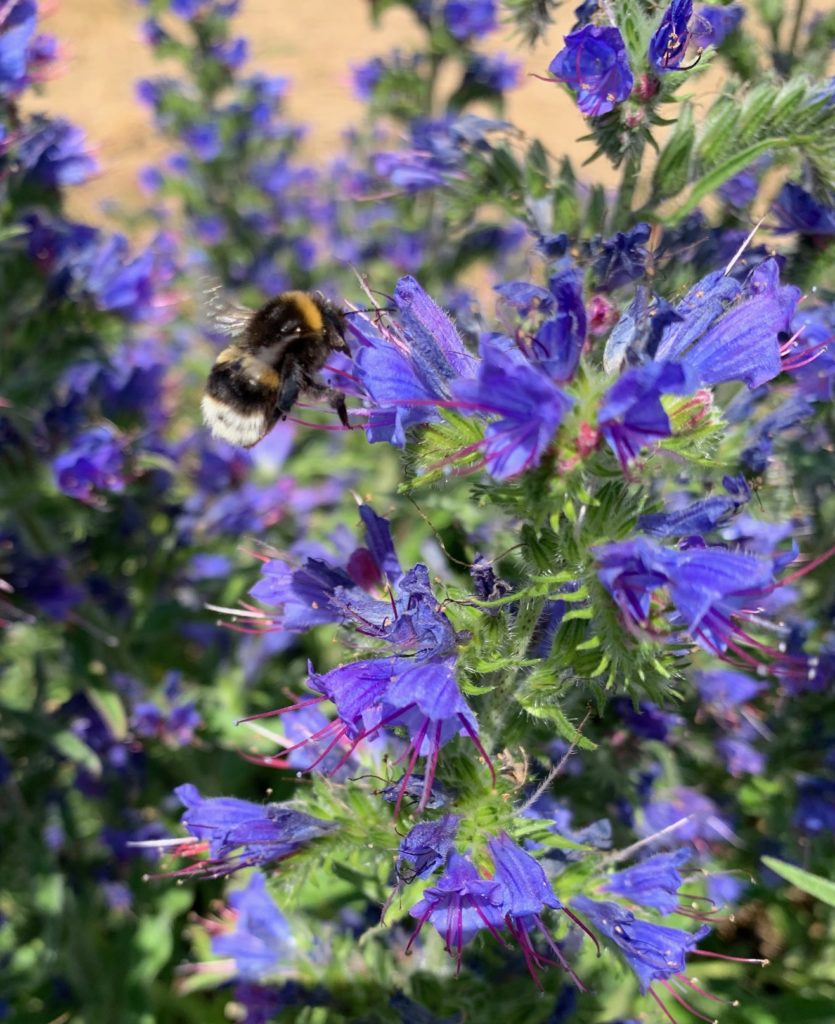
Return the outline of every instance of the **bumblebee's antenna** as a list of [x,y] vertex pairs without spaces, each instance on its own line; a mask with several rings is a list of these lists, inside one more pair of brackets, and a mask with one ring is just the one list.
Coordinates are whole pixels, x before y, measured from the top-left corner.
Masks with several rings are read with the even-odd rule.
[[364,313],[378,313],[396,312],[396,306],[388,306],[386,307],[361,308],[345,311],[343,315],[348,316]]

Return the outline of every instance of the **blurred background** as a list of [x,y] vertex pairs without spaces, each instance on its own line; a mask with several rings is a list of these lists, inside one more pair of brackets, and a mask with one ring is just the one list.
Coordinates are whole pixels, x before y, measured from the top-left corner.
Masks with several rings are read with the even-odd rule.
[[[166,70],[139,37],[143,10],[132,0],[77,0],[60,4],[43,23],[44,29],[57,35],[65,49],[65,73],[47,83],[41,98],[29,98],[28,109],[63,114],[84,128],[100,159],[101,175],[71,192],[70,209],[77,216],[100,221],[100,201],[115,197],[130,205],[130,197],[137,194],[136,171],[165,152],[159,137],[149,131],[149,114],[135,99],[136,80]],[[419,44],[420,36],[413,17],[404,7],[387,10],[376,27],[371,26],[368,0],[306,0],[301,4],[282,0],[247,0],[235,22],[238,31],[250,41],[250,66],[267,73],[290,76],[291,86],[285,109],[289,118],[310,125],[302,152],[314,160],[335,155],[343,130],[362,121],[363,105],[350,88],[350,67],[397,47],[408,49]],[[519,43],[508,27],[485,38],[479,48],[486,52],[503,52],[524,65],[519,87],[508,94],[506,116],[517,128],[540,139],[555,154],[568,152],[584,161],[594,150],[591,144],[574,142],[588,130],[573,100],[565,90],[528,76],[534,74],[547,75],[547,67],[574,21],[573,5],[567,3],[556,12],[555,24],[544,40],[532,48]],[[617,175],[599,160],[589,169],[589,178],[613,185]]]

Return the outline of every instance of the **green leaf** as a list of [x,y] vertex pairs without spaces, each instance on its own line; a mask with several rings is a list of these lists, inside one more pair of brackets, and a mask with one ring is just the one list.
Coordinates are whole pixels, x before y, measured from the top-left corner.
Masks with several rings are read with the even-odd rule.
[[657,198],[665,198],[675,195],[687,185],[691,158],[695,137],[695,130],[692,105],[686,102],[681,108],[677,124],[658,160],[653,177],[653,189]]
[[761,861],[771,870],[802,891],[814,897],[831,906],[835,907],[835,882],[811,873],[778,859],[768,856],[764,856]]
[[673,224],[680,220],[698,206],[701,201],[729,179],[744,169],[761,155],[789,147],[792,140],[777,138],[769,138],[741,150],[708,173],[696,183],[688,198],[673,214],[661,218],[662,223]]

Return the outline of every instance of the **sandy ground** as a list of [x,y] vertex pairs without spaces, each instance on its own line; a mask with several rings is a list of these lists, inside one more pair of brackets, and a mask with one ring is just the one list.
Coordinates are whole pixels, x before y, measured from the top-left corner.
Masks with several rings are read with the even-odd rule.
[[[43,22],[43,29],[58,35],[67,53],[66,73],[47,84],[43,95],[28,106],[64,114],[83,127],[100,160],[103,172],[96,180],[74,190],[70,203],[73,215],[98,221],[101,201],[116,198],[130,209],[143,201],[136,182],[136,170],[159,157],[164,149],[151,128],[147,112],[135,99],[136,80],[161,71],[138,35],[143,9],[135,0],[63,0]],[[409,12],[399,8],[386,12],[379,27],[371,26],[368,0],[243,0],[241,15],[236,20],[237,31],[250,41],[250,68],[289,76],[294,84],[288,101],[288,115],[311,125],[307,146],[311,155],[324,157],[338,151],[342,130],[362,118],[362,105],[353,98],[349,85],[349,67],[398,46],[407,48],[419,38]],[[573,142],[586,129],[571,100],[560,88],[527,76],[510,98],[507,117],[525,132],[540,138],[553,153],[570,152],[583,160],[591,149]],[[574,4],[567,3],[550,37],[533,51],[516,43],[505,30],[496,33],[485,42],[484,49],[501,50],[523,61],[525,72],[546,73],[548,63],[562,44],[562,34],[570,29]],[[597,180],[613,180],[606,167],[594,167]]]

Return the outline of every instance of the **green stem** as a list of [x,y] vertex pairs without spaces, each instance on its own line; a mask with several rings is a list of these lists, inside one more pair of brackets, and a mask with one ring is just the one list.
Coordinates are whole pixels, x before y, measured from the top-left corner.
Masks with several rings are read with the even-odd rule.
[[644,147],[643,142],[639,147],[629,153],[624,166],[611,222],[613,231],[624,230],[630,226],[632,219],[632,204],[640,175]]
[[789,41],[787,55],[787,63],[790,68],[795,63],[795,52],[806,4],[806,0],[798,0],[791,35]]

